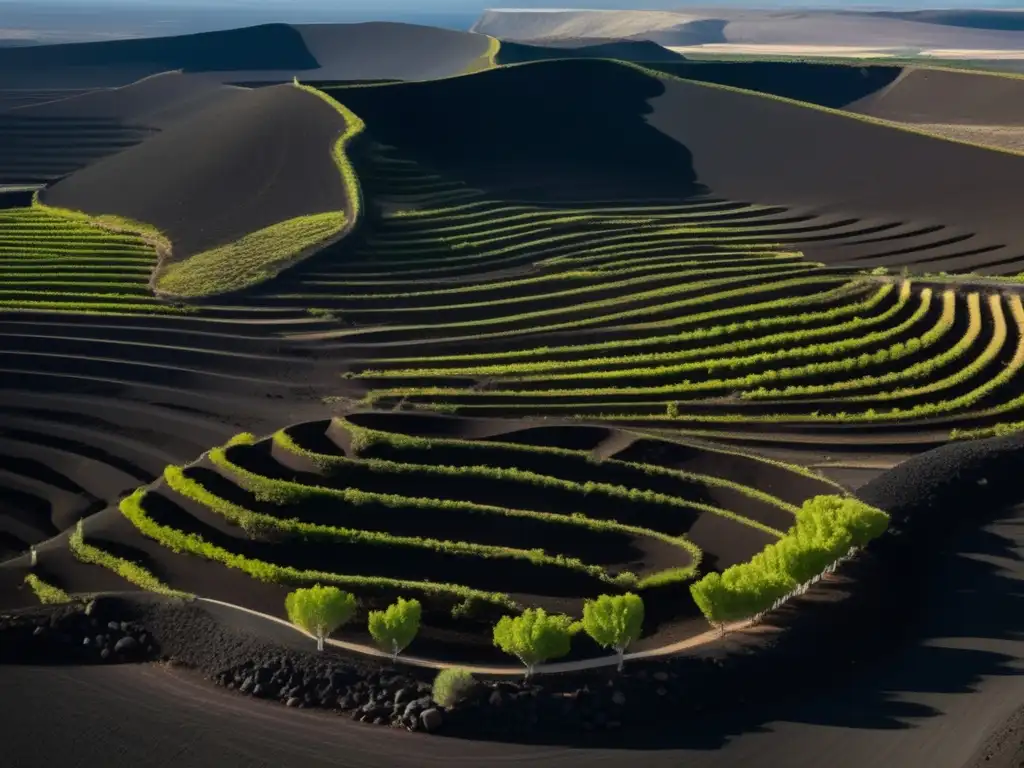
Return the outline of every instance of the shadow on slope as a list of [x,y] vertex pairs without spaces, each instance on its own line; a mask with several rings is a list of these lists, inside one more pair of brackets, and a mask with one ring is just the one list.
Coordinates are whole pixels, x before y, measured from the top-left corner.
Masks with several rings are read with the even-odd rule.
[[651,100],[665,92],[661,82],[633,69],[606,60],[569,60],[531,64],[489,71],[469,77],[423,83],[331,89],[330,93],[366,121],[370,136],[473,186],[500,195],[529,195],[539,199],[648,199],[660,196],[683,197],[699,192],[689,149],[647,124]]
[[342,118],[331,106],[290,84],[251,91],[238,91],[231,99],[176,123],[173,127],[128,150],[106,158],[59,181],[40,196],[46,204],[97,214],[113,214],[153,225],[171,239],[175,260],[236,240],[245,235],[289,218],[343,209],[345,190],[330,151],[344,128]]
[[[877,764],[877,756],[908,738],[930,754],[927,765],[963,766],[990,726],[1005,717],[1003,701],[1015,701],[1024,647],[1024,589],[1024,506],[1010,507],[1023,496],[1016,481],[1024,459],[1019,438],[948,446],[920,455],[869,483],[857,495],[891,512],[895,531],[872,543],[865,554],[842,567],[837,578],[819,585],[769,619],[768,627],[786,627],[786,632],[773,636],[771,630],[732,634],[716,645],[669,660],[664,668],[679,673],[688,695],[673,711],[671,730],[665,728],[664,701],[656,701],[648,715],[650,728],[589,736],[572,744],[590,749],[686,750],[685,764],[701,766],[765,763],[762,750],[798,742],[821,764],[855,767]],[[795,729],[793,723],[859,731],[845,746],[841,759],[823,761],[828,742],[815,742],[815,732]],[[534,732],[525,739],[532,743],[564,743],[564,734]],[[751,736],[772,734],[768,743]],[[715,659],[709,670],[702,655]],[[620,676],[617,688],[630,685]]]
[[896,80],[903,70],[899,67],[883,65],[861,66],[804,62],[768,62],[752,61],[720,62],[685,61],[648,64],[653,69],[690,80],[726,85],[812,103],[833,108],[842,108],[851,102],[868,97]]
[[614,40],[604,41],[585,39],[538,41],[533,44],[502,41],[496,60],[499,65],[504,65],[554,59],[588,58],[613,59],[649,63],[672,63],[685,61],[683,56],[653,42],[642,40]]

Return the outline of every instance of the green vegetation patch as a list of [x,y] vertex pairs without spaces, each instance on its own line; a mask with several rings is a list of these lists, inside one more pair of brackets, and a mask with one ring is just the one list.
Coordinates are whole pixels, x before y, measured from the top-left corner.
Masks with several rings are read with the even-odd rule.
[[301,257],[341,231],[347,220],[344,212],[329,212],[286,220],[249,234],[234,242],[194,255],[182,261],[169,264],[162,269],[156,281],[156,288],[160,293],[191,298],[215,295],[240,290],[260,283],[276,275],[290,261]]
[[364,123],[351,111],[318,89],[299,84],[296,79],[295,87],[314,95],[332,106],[344,119],[345,127],[331,151],[332,158],[341,176],[345,192],[345,210],[325,212],[288,219],[244,236],[240,239],[194,255],[174,263],[163,262],[154,277],[153,285],[158,294],[192,298],[206,297],[236,291],[256,285],[279,274],[282,270],[348,233],[358,221],[362,207],[362,194],[354,168],[346,152],[347,145],[364,130]]
[[44,581],[34,574],[31,573],[26,576],[24,581],[32,590],[42,604],[61,604],[69,602],[71,598],[65,591]]
[[85,542],[83,527],[80,523],[69,537],[69,547],[76,558],[81,562],[98,565],[112,571],[129,582],[145,590],[174,597],[193,597],[188,593],[178,591],[167,586],[148,570],[138,564],[112,554],[100,548]]

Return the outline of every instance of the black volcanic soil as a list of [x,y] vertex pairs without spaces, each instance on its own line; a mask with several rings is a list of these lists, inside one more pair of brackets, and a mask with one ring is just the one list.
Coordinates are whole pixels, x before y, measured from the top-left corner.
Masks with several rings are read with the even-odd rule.
[[731,86],[813,103],[833,108],[844,108],[852,102],[868,98],[897,79],[904,71],[902,67],[880,64],[863,66],[806,62],[777,62],[755,61],[730,62],[720,61],[665,61],[650,64],[642,62],[650,68],[685,79]]
[[[495,737],[499,743],[412,739],[404,734],[353,726],[336,717],[298,711],[219,690],[179,669],[158,666],[0,667],[1,689],[10,723],[24,722],[4,741],[8,755],[67,761],[73,749],[78,765],[108,765],[113,744],[108,718],[115,717],[118,755],[166,754],[152,745],[180,726],[194,735],[188,746],[190,765],[253,765],[245,745],[260,737],[260,758],[289,765],[299,758],[294,745],[301,744],[303,765],[334,765],[340,748],[348,765],[378,766],[384,753],[389,765],[442,765],[457,756],[483,762],[521,758],[552,766],[629,765],[676,766],[785,765],[793,755],[845,768],[884,764],[963,768],[966,764],[1012,766],[1014,710],[1019,701],[1018,666],[1024,655],[1014,603],[1020,599],[1021,507],[998,513],[992,505],[1017,496],[1017,465],[1006,458],[1021,447],[1019,440],[956,445],[877,479],[873,493],[896,513],[901,531],[841,575],[839,594],[854,589],[846,600],[829,600],[836,585],[824,584],[802,599],[799,610],[779,617],[791,630],[732,636],[718,647],[665,662],[631,663],[620,677],[601,671],[542,677],[547,691],[577,691],[586,683],[590,701],[610,698],[610,689],[625,690],[627,728],[610,734],[578,732],[577,705],[549,708],[549,719],[527,726],[530,698],[510,702],[506,685],[502,704],[448,714],[442,734]],[[340,661],[332,651],[317,658],[281,627],[212,607],[134,612],[165,650],[211,676],[250,657],[327,670]],[[977,487],[975,473],[987,475],[993,486],[976,515],[963,515],[958,501]],[[59,716],[66,726],[42,740],[31,736],[33,724]],[[665,675],[666,694],[653,693],[650,674]],[[955,464],[962,457],[973,470],[961,474]],[[645,712],[646,724],[629,713]]]
[[[985,258],[995,260],[997,252],[1018,256],[1021,244],[1018,212],[1022,193],[1016,180],[1024,169],[1024,158],[893,129],[762,97],[723,90],[694,83],[665,79],[663,93],[652,99],[649,123],[690,151],[698,181],[724,196],[848,214],[865,219],[884,217],[894,220],[943,225],[949,234],[980,233],[975,245],[1000,246]],[[809,256],[829,261],[843,260],[843,249],[817,246],[804,249]]]
[[95,88],[123,86],[153,74],[176,70],[192,73],[203,73],[220,82],[286,82],[296,75],[302,80],[421,80],[458,75],[484,64],[490,41],[486,35],[405,23],[373,22],[365,23],[273,24],[176,36],[0,49],[0,89]]
[[334,143],[344,130],[344,121],[332,107],[320,99],[288,84],[275,87],[234,93],[227,103],[214,105],[130,149],[97,162],[61,180],[43,193],[42,202],[95,214],[114,214],[154,225],[171,239],[175,260],[232,241],[257,230],[291,218],[316,213],[341,210],[345,207],[344,187],[331,155]]
[[86,120],[97,119],[113,120],[126,125],[162,129],[179,120],[193,116],[214,105],[225,107],[232,96],[244,97],[245,90],[226,85],[206,75],[171,71],[153,75],[121,87],[98,89],[10,109],[13,117],[40,119]]
[[471,77],[366,88],[331,88],[330,93],[366,121],[375,140],[400,147],[411,156],[494,195],[527,196],[548,200],[624,199],[690,195],[699,190],[695,183],[691,154],[688,148],[646,124],[651,101],[664,90],[658,81],[642,73],[608,61],[572,60],[537,63],[489,71]]
[[615,59],[652,64],[674,63],[685,61],[683,56],[653,42],[642,40],[610,40],[578,39],[536,41],[532,43],[520,43],[509,41],[502,41],[496,60],[499,65],[509,65],[550,59],[587,58]]

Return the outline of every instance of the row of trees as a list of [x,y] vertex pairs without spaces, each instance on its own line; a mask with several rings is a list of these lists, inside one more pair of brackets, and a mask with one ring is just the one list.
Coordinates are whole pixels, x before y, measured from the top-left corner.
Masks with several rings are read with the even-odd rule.
[[731,566],[721,573],[709,573],[690,587],[694,600],[709,622],[716,625],[754,617],[774,607],[829,569],[838,561],[883,533],[887,528],[889,518],[885,513],[854,498],[823,494],[806,501],[796,515],[796,523],[785,536],[770,545],[747,562]]
[[[821,495],[805,501],[788,533],[748,561],[728,568],[722,573],[709,573],[690,587],[695,602],[712,625],[754,617],[780,604],[853,552],[887,530],[889,518],[885,513],[852,497]],[[568,655],[574,635],[584,632],[600,645],[617,652],[621,671],[627,647],[641,636],[645,605],[639,596],[628,593],[620,595],[605,595],[585,602],[582,620],[531,608],[516,616],[503,616],[493,628],[493,644],[521,661],[529,678],[537,665]],[[335,587],[318,585],[296,590],[286,597],[288,619],[316,637],[321,651],[326,637],[353,617],[357,598]],[[368,628],[376,644],[394,659],[411,643],[420,629],[421,603],[400,598],[385,610],[369,612]]]
[[[615,596],[605,595],[585,602],[582,621],[575,621],[567,615],[550,614],[542,609],[528,609],[518,616],[503,616],[493,628],[493,643],[503,651],[519,659],[526,668],[526,677],[530,676],[537,665],[568,654],[573,636],[583,631],[603,647],[614,649],[619,658],[618,669],[622,669],[626,648],[641,636],[645,605],[638,595],[627,593]],[[287,614],[291,622],[316,638],[318,650],[323,650],[325,638],[352,619],[356,608],[355,596],[336,587],[317,585],[292,591],[285,600]],[[395,658],[412,642],[419,630],[421,618],[420,601],[400,599],[385,610],[369,612],[368,629],[378,647]]]

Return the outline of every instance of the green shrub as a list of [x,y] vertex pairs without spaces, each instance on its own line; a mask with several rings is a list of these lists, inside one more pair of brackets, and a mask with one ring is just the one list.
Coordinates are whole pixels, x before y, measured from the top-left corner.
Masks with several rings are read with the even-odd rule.
[[419,600],[398,598],[397,602],[389,606],[383,611],[370,611],[368,618],[368,626],[370,634],[381,649],[392,654],[392,661],[409,645],[419,631],[421,616],[421,605]]
[[503,616],[495,626],[493,632],[493,641],[502,651],[519,659],[526,668],[526,678],[531,676],[537,664],[569,654],[572,635],[580,629],[569,616],[548,614],[542,609],[527,609],[517,617]]
[[888,517],[885,513],[854,498],[829,495],[823,495],[807,500],[797,517],[797,522],[782,539],[771,544],[747,562],[728,567],[722,574],[710,573],[690,586],[690,590],[695,602],[710,623],[717,625],[754,616],[765,611],[846,555],[855,547],[861,547],[884,532],[888,525]]
[[345,592],[336,587],[317,584],[312,587],[298,589],[288,594],[285,603],[289,621],[317,638],[317,650],[322,651],[324,647],[324,638],[351,619],[356,607],[356,599],[351,593]]
[[439,705],[447,709],[466,699],[476,685],[473,675],[467,670],[459,668],[448,668],[440,671],[435,678],[432,691],[432,698]]
[[27,574],[24,580],[30,587],[42,604],[60,604],[69,602],[71,599],[68,593],[55,586],[48,584],[34,574]]
[[588,635],[604,648],[613,648],[619,656],[618,669],[623,669],[624,653],[629,645],[639,639],[644,618],[644,603],[640,597],[631,593],[613,596],[603,595],[594,600],[587,600],[584,604],[582,626]]
[[176,597],[193,597],[189,594],[168,587],[149,571],[138,564],[111,554],[84,541],[84,530],[83,521],[79,519],[74,532],[68,537],[69,548],[77,559],[82,562],[99,565],[116,573],[129,582],[145,590]]

